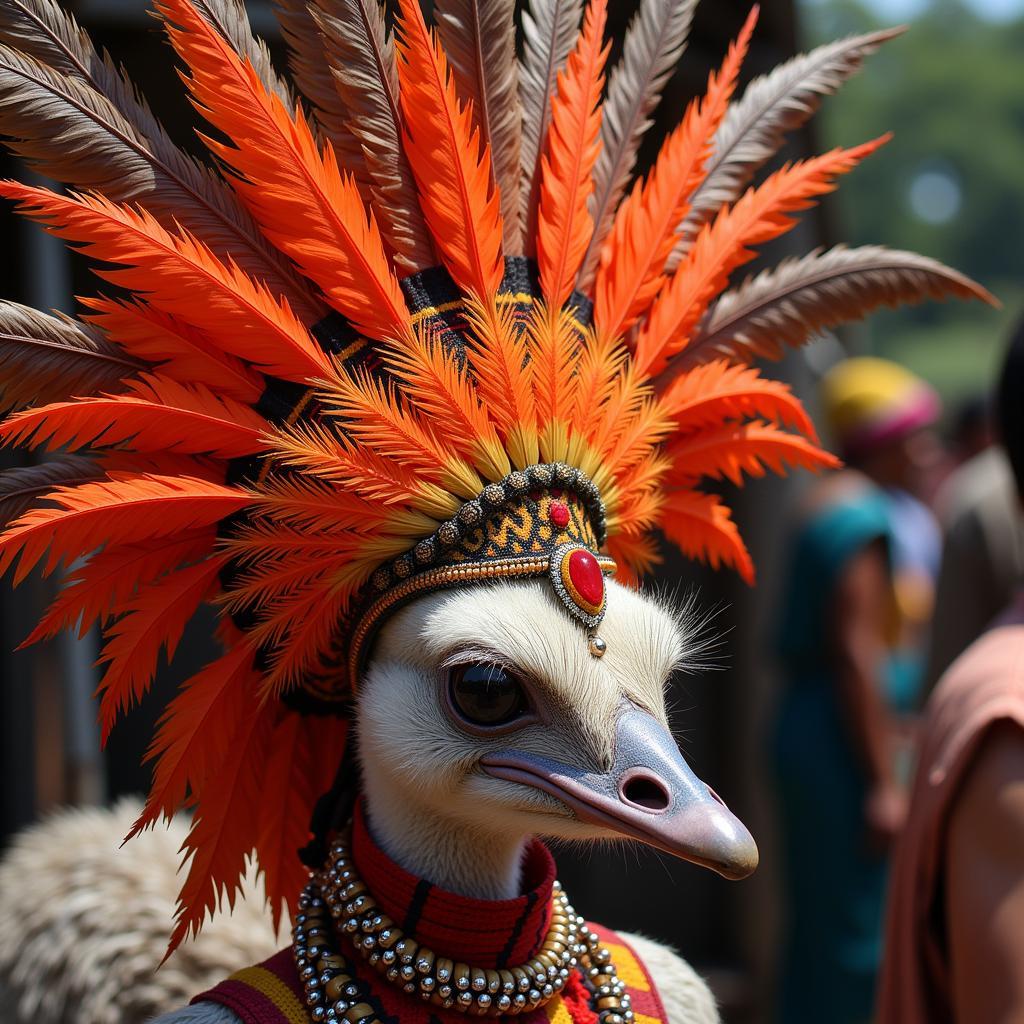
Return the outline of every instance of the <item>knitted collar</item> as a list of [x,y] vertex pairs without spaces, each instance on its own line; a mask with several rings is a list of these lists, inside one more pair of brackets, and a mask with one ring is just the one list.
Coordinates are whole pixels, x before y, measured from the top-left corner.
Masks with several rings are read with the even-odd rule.
[[402,869],[379,846],[370,834],[361,803],[355,810],[352,833],[352,856],[356,869],[381,908],[400,925],[405,933],[448,957],[486,969],[497,969],[531,960],[539,950],[549,924],[555,869],[554,858],[543,843],[533,839],[523,857],[523,895],[509,900],[477,900],[448,891]]

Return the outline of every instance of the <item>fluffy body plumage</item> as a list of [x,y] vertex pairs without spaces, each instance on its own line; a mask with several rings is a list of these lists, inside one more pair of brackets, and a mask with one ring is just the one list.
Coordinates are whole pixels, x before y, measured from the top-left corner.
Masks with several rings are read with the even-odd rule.
[[[413,547],[504,475],[544,460],[567,463],[591,478],[607,506],[608,549],[629,581],[658,561],[657,529],[684,551],[753,576],[751,561],[723,502],[699,488],[701,478],[740,480],[789,465],[818,469],[833,465],[786,388],[739,364],[835,321],[829,295],[845,318],[892,300],[985,293],[939,265],[878,250],[817,255],[729,291],[730,275],[872,150],[874,143],[790,165],[745,193],[751,175],[790,130],[886,36],[853,39],[789,64],[728,105],[752,22],[663,150],[661,160],[616,212],[640,137],[689,24],[690,0],[645,1],[603,105],[605,0],[535,0],[524,18],[524,64],[517,70],[510,3],[440,3],[441,35],[425,22],[417,0],[401,0],[394,42],[374,0],[283,4],[293,69],[323,121],[308,119],[250,31],[239,0],[160,0],[157,4],[196,107],[219,137],[204,136],[220,175],[178,152],[131,86],[52,0],[11,0],[0,15],[0,128],[20,153],[76,190],[64,195],[7,181],[0,193],[101,264],[100,276],[134,293],[128,300],[86,299],[88,324],[9,307],[0,310],[0,397],[19,410],[1,430],[5,443],[75,447],[87,453],[0,482],[0,515],[17,516],[0,537],[0,570],[72,565],[67,587],[35,635],[87,620],[109,623],[104,726],[144,693],[161,652],[171,653],[192,610],[208,598],[221,604],[226,654],[188,682],[168,708],[153,746],[154,786],[133,834],[173,815],[186,800],[195,808],[173,944],[197,931],[221,894],[233,905],[247,856],[255,850],[276,915],[296,896],[304,869],[285,852],[303,845],[314,800],[331,784],[336,764],[296,753],[344,747],[345,721],[307,717],[278,699],[314,680],[338,688],[338,647],[377,567]],[[537,256],[538,295],[502,290],[521,251]],[[595,326],[581,322],[573,292],[597,265]],[[415,312],[412,296],[440,277],[457,299]],[[284,414],[270,399],[293,395]]]

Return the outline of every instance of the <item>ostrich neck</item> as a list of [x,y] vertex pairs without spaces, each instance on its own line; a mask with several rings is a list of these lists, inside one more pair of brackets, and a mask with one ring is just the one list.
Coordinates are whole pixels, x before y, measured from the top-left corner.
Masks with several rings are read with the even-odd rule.
[[419,806],[405,793],[394,793],[388,788],[365,779],[364,804],[367,821],[374,840],[394,862],[408,872],[456,894],[479,900],[507,900],[521,895],[523,853],[531,836],[493,831],[439,815],[437,811]]

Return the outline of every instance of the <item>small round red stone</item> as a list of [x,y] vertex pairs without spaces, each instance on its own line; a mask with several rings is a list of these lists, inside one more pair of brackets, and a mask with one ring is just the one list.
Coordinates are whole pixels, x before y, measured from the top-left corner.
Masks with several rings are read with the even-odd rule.
[[549,519],[558,528],[563,529],[569,524],[570,518],[569,510],[566,504],[560,501],[553,501],[550,506],[549,511]]
[[583,600],[595,608],[601,608],[604,598],[604,577],[597,559],[589,551],[578,549],[571,552],[567,564],[567,572],[573,587]]

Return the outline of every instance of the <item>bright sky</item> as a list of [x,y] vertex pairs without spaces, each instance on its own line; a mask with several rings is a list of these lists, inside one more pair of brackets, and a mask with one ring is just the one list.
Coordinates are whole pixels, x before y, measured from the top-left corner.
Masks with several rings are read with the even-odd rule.
[[[911,19],[929,6],[929,0],[865,0],[868,6],[872,7],[878,14],[891,21]],[[1024,0],[966,0],[967,4],[983,17],[993,21],[1001,21],[1010,20],[1024,14]]]

